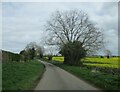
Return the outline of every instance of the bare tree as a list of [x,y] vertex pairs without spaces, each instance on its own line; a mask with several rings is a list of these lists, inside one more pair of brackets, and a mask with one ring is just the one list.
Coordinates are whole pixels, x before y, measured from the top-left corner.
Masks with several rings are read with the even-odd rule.
[[31,42],[28,44],[27,45],[24,50],[23,49],[20,53],[22,56],[24,61],[25,60],[26,61],[31,59],[38,58],[42,58],[43,57],[44,49],[44,48],[40,46],[35,42]]
[[37,46],[36,51],[36,56],[39,58],[43,58],[44,48],[41,46]]
[[52,35],[50,39],[51,40],[51,44],[56,44],[61,46],[64,45],[69,42],[73,42],[78,41],[80,42],[82,46],[87,52],[87,53],[91,53],[96,51],[102,47],[103,43],[103,35],[101,31],[94,23],[90,21],[88,15],[85,13],[81,11],[75,10],[69,10],[71,11],[67,11],[63,12],[57,11],[52,15],[51,19],[47,22],[46,29],[48,31],[51,33],[52,33]]
[[26,45],[25,50],[32,49],[32,48],[36,49],[38,45],[37,44],[36,42],[30,42],[30,43]]
[[110,50],[107,49],[104,51],[108,59],[109,59],[109,58],[112,54]]
[[50,40],[54,41],[53,42],[53,44],[59,44],[57,45],[66,44],[68,42],[79,41],[81,42],[83,47],[85,47],[86,50],[91,51],[95,51],[101,48],[101,47],[103,43],[103,38],[101,30],[98,29],[100,28],[97,28],[95,24],[90,21],[87,14],[81,11],[76,10],[73,10],[69,11],[61,12],[57,11],[53,14],[51,19],[47,22],[46,29],[47,30],[51,32],[53,34]]
[[55,54],[56,49],[55,46],[51,45],[49,46],[47,46],[45,51],[46,53],[47,58],[48,56],[48,60],[52,60],[52,58]]

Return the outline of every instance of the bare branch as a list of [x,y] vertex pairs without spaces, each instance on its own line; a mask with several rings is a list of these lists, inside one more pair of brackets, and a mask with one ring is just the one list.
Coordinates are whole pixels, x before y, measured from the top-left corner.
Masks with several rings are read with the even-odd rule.
[[66,44],[68,42],[80,41],[82,43],[83,47],[84,47],[90,51],[91,50],[96,50],[102,47],[103,42],[102,33],[99,29],[99,28],[96,27],[95,24],[90,21],[88,15],[85,13],[81,11],[75,10],[71,10],[69,11],[61,12],[59,11],[55,12],[50,20],[50,21],[47,22],[47,25],[46,30],[50,31],[54,36],[55,40],[61,44],[59,45],[64,44]]

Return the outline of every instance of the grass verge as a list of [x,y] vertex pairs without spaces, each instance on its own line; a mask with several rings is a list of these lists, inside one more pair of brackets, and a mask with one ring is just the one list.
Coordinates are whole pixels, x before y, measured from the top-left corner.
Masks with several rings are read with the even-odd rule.
[[58,66],[71,73],[80,78],[81,78],[91,84],[91,82],[93,86],[94,85],[102,89],[106,92],[106,91],[110,91],[115,92],[113,91],[117,92],[115,91],[120,91],[119,88],[120,88],[119,81],[120,83],[119,76],[115,75],[113,75],[97,71],[89,69],[86,67],[73,66],[62,64],[64,63],[52,61],[51,63],[52,63]]
[[42,64],[38,61],[34,60],[35,61],[24,62],[20,62],[4,63],[2,65],[2,89],[3,91],[10,90],[31,90],[37,85],[39,78],[40,80],[40,75],[41,77],[44,70],[44,65]]

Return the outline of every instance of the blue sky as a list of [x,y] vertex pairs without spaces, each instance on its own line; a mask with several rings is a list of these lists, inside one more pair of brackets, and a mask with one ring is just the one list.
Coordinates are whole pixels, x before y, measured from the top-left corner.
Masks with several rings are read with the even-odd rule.
[[97,23],[99,27],[103,29],[104,37],[106,42],[106,48],[110,50],[111,51],[113,55],[117,55],[118,51],[118,3],[116,2],[73,2],[65,2],[61,3],[55,2],[14,2],[3,2],[2,5],[2,49],[10,51],[19,53],[29,42],[34,41],[40,44],[41,45],[43,45],[44,39],[46,39],[47,35],[44,30],[44,24],[45,26],[47,19],[48,21],[51,15],[51,14],[57,10],[63,11],[67,10],[76,9],[81,10],[87,13],[88,13],[90,20]]

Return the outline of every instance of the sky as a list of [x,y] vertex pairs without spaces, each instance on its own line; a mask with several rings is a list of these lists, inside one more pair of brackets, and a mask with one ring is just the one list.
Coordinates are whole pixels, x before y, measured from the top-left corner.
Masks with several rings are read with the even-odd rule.
[[[106,49],[110,50],[114,56],[118,54],[118,3],[116,2],[48,2],[45,0],[46,2],[6,2],[10,0],[4,0],[6,1],[2,2],[2,8],[1,8],[0,7],[0,12],[2,15],[2,26],[0,26],[1,29],[2,27],[2,35],[0,32],[0,41],[2,41],[2,47],[0,47],[4,50],[11,51],[17,53],[18,53],[25,48],[25,47],[29,42],[33,42],[33,41],[38,43],[41,45],[43,45],[45,38],[46,40],[47,35],[44,29],[45,29],[45,25],[48,19],[49,20],[50,18],[52,13],[53,13],[57,10],[63,11],[67,10],[71,10],[75,9],[84,11],[85,12],[89,15],[90,20],[96,23],[97,23],[98,27],[102,29],[104,34],[104,39],[106,42],[106,46],[105,44]],[[102,51],[98,53],[102,55]],[[111,1],[113,0],[109,0],[107,1]],[[2,9],[2,11],[1,13],[1,9]],[[1,6],[1,2],[0,5]]]

